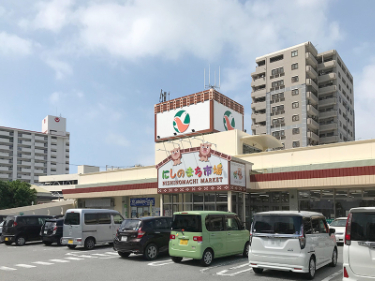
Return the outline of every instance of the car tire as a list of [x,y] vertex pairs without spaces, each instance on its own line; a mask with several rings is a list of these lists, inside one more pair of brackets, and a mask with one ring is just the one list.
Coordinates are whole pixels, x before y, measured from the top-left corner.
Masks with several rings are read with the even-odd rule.
[[264,272],[262,271],[265,269],[261,268],[252,268],[253,270],[256,274],[260,274]]
[[4,241],[5,245],[9,246],[13,243],[10,241],[5,241],[5,243]]
[[245,245],[243,253],[243,257],[249,258],[248,257],[250,245],[248,241]]
[[17,246],[21,246],[25,245],[26,241],[26,240],[23,236],[19,236],[15,239],[17,240],[15,241]]
[[47,246],[49,246],[53,243],[50,242],[42,242]]
[[181,257],[171,257],[173,262],[177,263],[181,263],[181,262],[183,258]]
[[91,237],[87,238],[86,238],[84,245],[84,248],[87,250],[93,250],[95,247],[95,240]]
[[212,251],[213,250],[207,249],[203,252],[202,259],[201,258],[200,263],[201,265],[206,267],[211,265],[214,257],[214,255]]
[[76,247],[76,245],[67,245],[69,249],[75,249]]
[[332,254],[332,260],[330,264],[331,267],[336,267],[337,263],[337,250],[335,247],[334,250]]
[[118,253],[122,258],[126,258],[130,256],[129,255],[132,253],[128,252],[118,252]]
[[309,271],[306,275],[306,277],[309,281],[310,280],[314,279],[316,271],[316,263],[314,257],[312,257],[314,256],[310,257],[309,264],[308,269],[309,267]]
[[156,245],[152,243],[147,245],[144,251],[144,258],[148,260],[153,260],[157,258],[159,252],[158,249],[157,245]]

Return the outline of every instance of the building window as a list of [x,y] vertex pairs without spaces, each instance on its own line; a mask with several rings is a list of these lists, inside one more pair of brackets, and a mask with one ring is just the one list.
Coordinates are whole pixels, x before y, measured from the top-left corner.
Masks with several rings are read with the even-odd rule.
[[340,127],[342,127],[342,122],[340,120],[339,123]]
[[291,78],[291,82],[294,83],[299,81],[299,80],[298,76],[295,76]]
[[338,77],[341,78],[341,74],[342,73],[338,72]]
[[339,113],[341,116],[341,109],[339,109]]
[[292,96],[298,95],[299,93],[299,89],[295,89],[290,92],[292,92]]
[[292,148],[300,147],[300,142],[298,141],[293,141],[292,146],[294,147]]
[[300,129],[298,128],[294,128],[293,127],[292,132],[293,135],[298,134],[300,133]]
[[292,64],[291,67],[292,70],[298,69],[298,63],[294,63],[296,64]]
[[293,102],[292,104],[292,108],[295,109],[295,108],[299,108],[299,102]]
[[272,69],[271,71],[271,75],[273,76],[277,76],[284,73],[284,71],[283,67],[278,67],[280,68]]
[[298,55],[298,50],[293,51],[291,53],[291,57],[299,56]]
[[280,55],[270,58],[270,63],[272,63],[278,61],[283,60],[283,55]]
[[272,88],[279,87],[284,85],[284,81],[283,80],[279,80],[279,81],[272,82]]
[[299,115],[297,114],[298,115],[293,115],[292,117],[292,121],[299,121]]
[[341,90],[341,85],[339,83],[339,90]]
[[340,132],[340,139],[342,139],[342,134]]

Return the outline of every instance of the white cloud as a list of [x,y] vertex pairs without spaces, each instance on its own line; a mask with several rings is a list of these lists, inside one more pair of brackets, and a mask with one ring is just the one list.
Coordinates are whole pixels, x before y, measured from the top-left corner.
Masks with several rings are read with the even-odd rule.
[[32,45],[33,45],[31,41],[21,38],[15,35],[9,34],[5,32],[0,32],[0,55],[9,56],[23,56],[30,55],[32,52]]
[[107,137],[106,138],[106,142],[111,145],[121,146],[126,147],[130,146],[130,142],[123,136],[119,135],[120,134],[109,133]]
[[59,103],[60,102],[61,94],[62,93],[56,92],[52,93],[49,97],[49,103],[53,105],[55,105]]
[[45,60],[46,64],[56,71],[55,72],[56,79],[60,80],[64,78],[66,77],[64,76],[70,75],[74,72],[73,71],[70,65],[67,63],[63,61],[56,59],[49,58]]

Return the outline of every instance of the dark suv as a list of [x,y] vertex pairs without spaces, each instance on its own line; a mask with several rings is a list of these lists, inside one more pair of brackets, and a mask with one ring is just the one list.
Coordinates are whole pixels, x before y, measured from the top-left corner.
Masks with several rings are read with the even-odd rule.
[[3,231],[2,236],[4,237],[4,241],[6,245],[10,245],[14,242],[19,246],[24,245],[26,241],[36,241],[41,240],[40,233],[41,228],[44,223],[46,219],[51,218],[51,216],[33,215],[27,215],[25,216],[10,216],[6,217],[3,227]]
[[164,252],[168,251],[169,237],[171,228],[172,218],[170,217],[143,217],[145,218],[129,219],[125,219],[117,231],[113,246],[114,250],[122,257],[128,257],[131,253],[142,254],[148,260],[152,260],[156,258],[160,252]]
[[40,233],[40,235],[42,238],[43,243],[48,246],[52,244],[53,243],[57,243],[60,247],[61,243],[61,239],[63,235],[63,225],[64,219],[46,219],[45,223],[42,227]]

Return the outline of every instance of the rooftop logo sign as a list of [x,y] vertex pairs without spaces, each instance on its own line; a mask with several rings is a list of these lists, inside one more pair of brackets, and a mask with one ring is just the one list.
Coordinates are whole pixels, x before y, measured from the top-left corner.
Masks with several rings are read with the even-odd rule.
[[182,133],[185,132],[188,128],[190,124],[190,115],[184,110],[179,110],[175,115],[173,121],[173,126],[174,130],[178,133]]
[[235,129],[235,120],[234,116],[233,116],[231,111],[227,110],[224,114],[223,119],[224,126],[227,131]]

